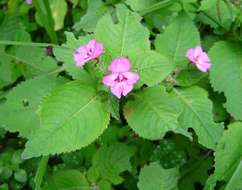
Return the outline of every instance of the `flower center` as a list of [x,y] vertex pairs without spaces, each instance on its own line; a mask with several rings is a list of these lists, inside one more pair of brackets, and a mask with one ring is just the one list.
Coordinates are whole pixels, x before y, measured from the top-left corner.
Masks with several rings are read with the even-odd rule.
[[122,82],[128,79],[122,74],[119,74],[115,80],[117,82]]

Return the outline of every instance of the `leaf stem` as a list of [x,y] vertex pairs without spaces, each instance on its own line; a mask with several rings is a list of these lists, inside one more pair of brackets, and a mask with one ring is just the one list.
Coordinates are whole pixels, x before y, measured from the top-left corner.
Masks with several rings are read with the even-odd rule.
[[40,190],[41,188],[42,181],[45,174],[46,169],[47,167],[49,156],[43,156],[40,161],[38,167],[34,180],[35,184],[35,186],[34,190]]
[[158,10],[162,8],[164,8],[170,5],[175,1],[173,0],[164,0],[162,1],[157,3],[147,8],[140,11],[139,12],[141,16],[144,16],[150,13]]

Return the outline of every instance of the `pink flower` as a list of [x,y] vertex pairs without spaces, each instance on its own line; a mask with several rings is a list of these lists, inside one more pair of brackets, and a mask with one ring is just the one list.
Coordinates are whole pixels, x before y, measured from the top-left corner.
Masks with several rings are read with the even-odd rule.
[[109,71],[111,71],[111,74],[108,75],[103,78],[103,84],[109,87],[110,87],[111,91],[116,97],[121,98],[122,95],[125,96],[133,89],[133,85],[137,82],[138,78],[139,78],[137,73],[131,72],[130,71],[130,64],[129,60],[123,57],[119,57],[114,59],[109,67]]
[[24,1],[28,4],[32,4],[32,0],[26,0]]
[[211,67],[212,66],[208,57],[207,53],[203,52],[202,48],[199,45],[198,47],[192,48],[187,51],[186,56],[193,64],[195,64],[198,69],[203,72],[207,72]]
[[89,41],[88,44],[81,46],[77,49],[75,51],[73,56],[77,67],[81,67],[82,66],[87,62],[91,60],[93,60],[97,58],[103,53],[104,49],[102,44],[97,42],[97,41],[93,39],[94,40]]

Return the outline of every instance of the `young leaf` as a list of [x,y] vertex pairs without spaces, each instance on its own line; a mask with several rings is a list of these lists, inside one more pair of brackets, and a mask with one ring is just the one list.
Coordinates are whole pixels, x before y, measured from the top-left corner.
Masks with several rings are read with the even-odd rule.
[[139,92],[139,93],[134,94],[135,99],[126,103],[124,110],[125,117],[129,124],[132,129],[142,137],[149,139],[159,139],[163,137],[167,131],[172,131],[181,130],[183,129],[177,129],[179,125],[177,120],[181,111],[181,105],[179,105],[179,101],[173,96],[169,94],[165,91],[164,87],[160,86],[154,86],[156,87],[151,87]]
[[63,80],[52,78],[54,77],[41,76],[21,83],[16,87],[9,92],[5,97],[6,98],[6,102],[0,106],[0,126],[7,130],[11,132],[19,132],[22,137],[28,137],[39,127],[40,123],[39,118],[36,112],[41,100],[45,96],[55,87],[59,84],[63,82]]
[[212,107],[212,103],[208,98],[207,92],[202,89],[197,87],[190,87],[192,88],[180,89],[174,89],[174,92],[177,96],[181,102],[184,108],[182,113],[179,117],[179,121],[180,125],[184,128],[193,128],[197,134],[199,143],[209,148],[215,148],[216,144],[220,138],[222,134],[223,130],[223,126],[220,124],[215,123],[213,120]]
[[130,57],[131,58],[137,55],[141,55],[145,51],[150,49],[149,36],[149,31],[140,23],[141,17],[137,14],[128,10],[124,5],[120,4],[116,6],[118,23],[115,24],[110,14],[106,14],[103,18],[100,19],[97,25],[95,33],[95,38],[99,41],[103,43],[105,47],[105,52],[109,54],[113,58],[120,56]]
[[109,146],[104,146],[99,149],[95,154],[92,161],[92,166],[89,171],[89,177],[89,178],[93,178],[90,175],[93,170],[95,170],[100,177],[104,179],[108,179],[110,181],[114,184],[118,184],[122,182],[122,178],[119,175],[120,173],[125,171],[128,170],[130,171],[131,169],[130,157],[134,154],[133,148],[121,143],[115,143]]
[[[216,181],[223,181],[227,182],[227,184],[225,188],[227,190],[232,190],[241,189],[242,187],[241,180],[241,171],[242,171],[241,167],[242,149],[241,150],[242,144],[242,140],[241,142],[242,134],[242,124],[241,122],[237,122],[229,125],[227,130],[224,133],[215,151],[215,171],[213,175],[209,178],[206,185],[205,190],[212,190],[216,184]],[[237,186],[232,185],[236,182]],[[240,178],[237,182],[238,179],[235,178]]]
[[64,25],[64,21],[67,11],[67,4],[65,0],[49,0],[50,7],[52,15],[54,22],[54,28],[56,31],[62,29]]
[[139,176],[138,189],[141,190],[166,190],[173,190],[177,189],[177,183],[179,175],[179,172],[177,168],[167,169],[162,168],[159,164],[154,162],[149,165],[144,166],[144,168],[142,168]]
[[92,1],[94,0],[89,0],[88,3],[88,7],[87,12],[82,18],[81,16],[81,20],[74,25],[75,30],[79,30],[82,29],[88,32],[93,32],[95,29],[97,23],[100,18],[107,12],[108,8],[102,0],[98,0]]
[[152,86],[157,84],[160,82],[173,70],[174,66],[169,59],[162,55],[154,51],[148,51],[143,54],[140,54],[134,61],[132,65],[137,71],[139,74],[139,82],[143,84],[147,84],[148,86]]
[[185,13],[181,13],[165,30],[165,32],[157,36],[155,43],[156,49],[158,52],[169,57],[170,57],[174,64],[185,67],[187,62],[186,53],[186,51],[190,48],[197,46],[200,44],[200,38],[199,33],[196,27],[192,21]]
[[105,110],[95,89],[91,86],[79,81],[75,81],[66,84],[52,91],[50,95],[44,100],[41,106],[40,111],[41,126],[29,140],[26,145],[26,148],[23,154],[24,159],[25,158],[37,157],[41,155],[46,155],[74,151],[86,146],[95,140],[99,136],[100,136],[109,123],[109,115]]
[[241,79],[242,71],[242,53],[241,51],[242,45],[238,45],[225,42],[217,42],[211,49],[209,53],[210,59],[211,57],[212,67],[210,74],[210,80],[213,87],[216,91],[225,93],[226,100],[225,106],[227,110],[234,118],[238,120],[242,120],[242,77]]

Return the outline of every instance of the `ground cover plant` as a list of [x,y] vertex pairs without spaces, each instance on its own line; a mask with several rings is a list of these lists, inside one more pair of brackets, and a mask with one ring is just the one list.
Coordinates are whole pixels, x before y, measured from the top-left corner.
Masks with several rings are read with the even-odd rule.
[[0,0],[0,190],[17,189],[54,190],[220,190],[242,190],[242,24],[242,0],[236,0],[25,0]]

